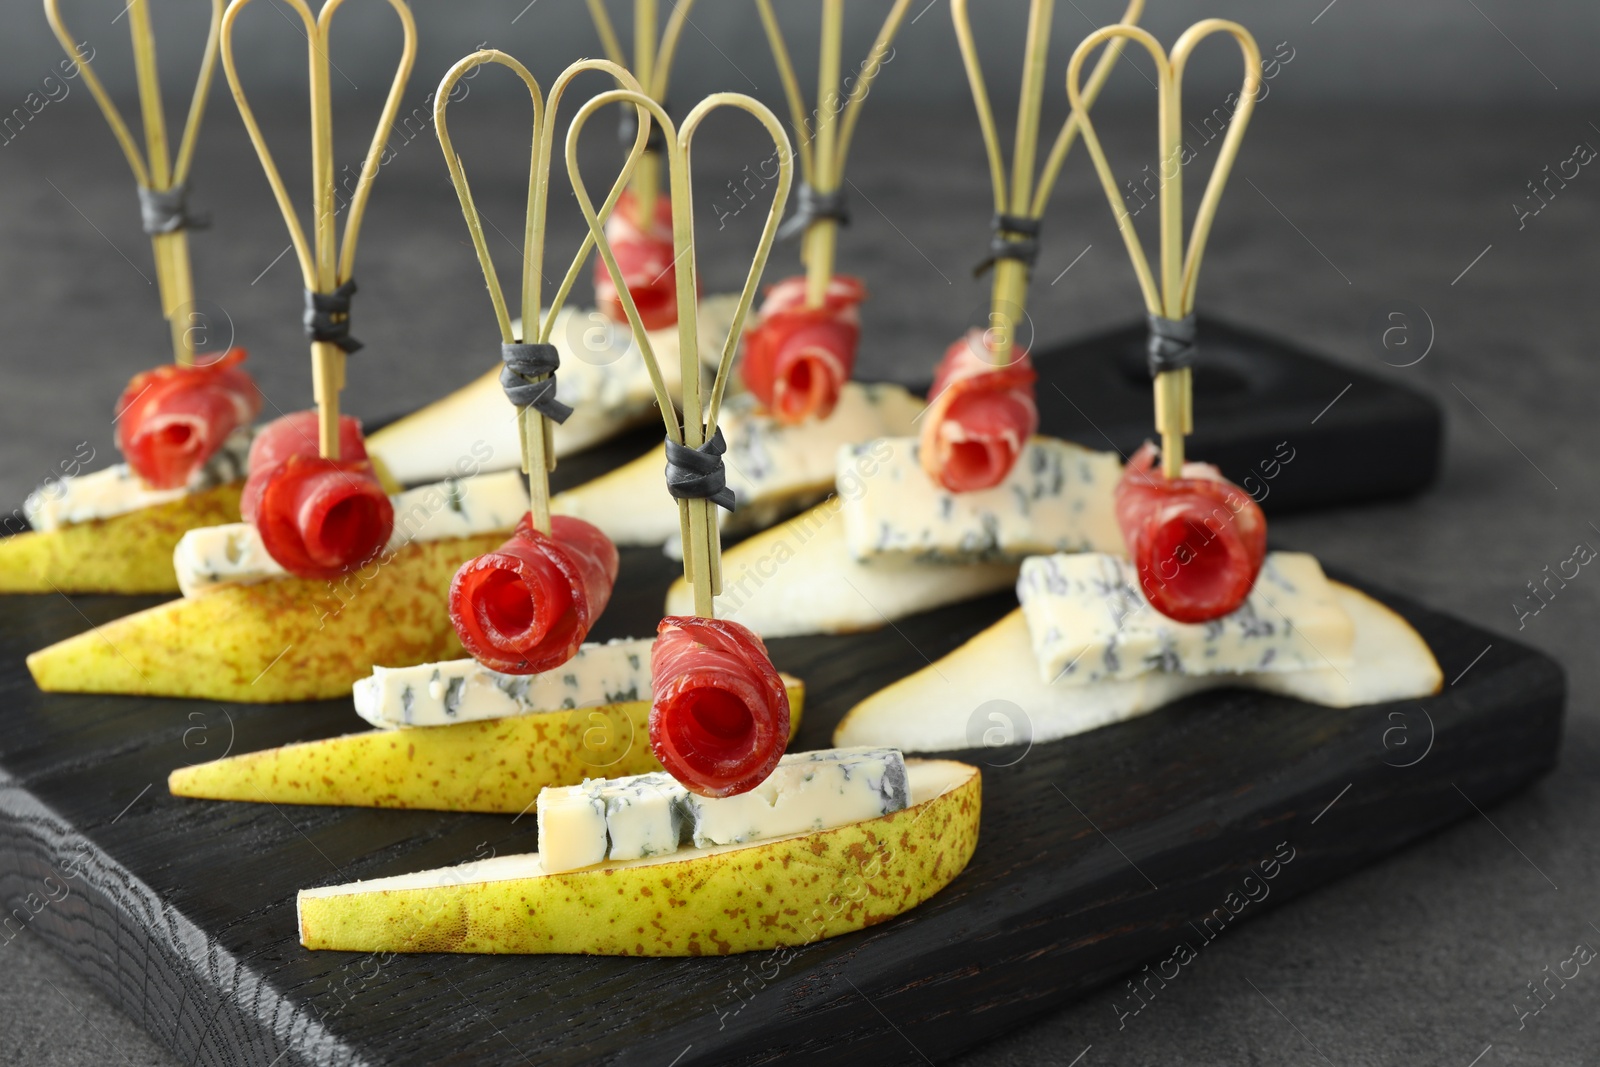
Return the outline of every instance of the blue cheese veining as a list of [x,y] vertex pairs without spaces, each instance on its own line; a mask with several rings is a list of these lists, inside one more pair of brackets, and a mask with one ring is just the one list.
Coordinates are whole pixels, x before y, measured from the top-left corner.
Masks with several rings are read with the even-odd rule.
[[[526,483],[518,471],[508,471],[462,479],[450,479],[391,496],[395,523],[388,547],[391,552],[413,542],[434,541],[512,529],[529,507]],[[287,573],[267,552],[254,526],[246,522],[194,529],[185,533],[174,550],[174,566],[181,592],[190,597],[224,586],[246,584],[285,577]]]
[[607,705],[627,701],[648,700],[651,695],[650,654],[652,639],[626,639],[582,645],[572,659],[555,670],[533,675],[504,674],[467,659],[398,668],[379,667],[352,687],[355,709],[362,718],[378,727],[431,726]]
[[243,479],[246,473],[248,452],[254,430],[242,429],[232,434],[218,451],[193,474],[185,486],[172,489],[157,489],[148,485],[124,462],[94,472],[59,479],[37,489],[27,497],[23,505],[23,512],[33,530],[44,532],[56,530],[64,526],[109,518],[181,499],[186,495]]
[[889,557],[963,563],[1014,560],[1045,553],[1082,551],[1121,552],[1122,536],[1114,515],[1113,493],[1123,466],[1115,453],[1099,452],[1054,438],[1034,436],[1024,448],[1008,477],[992,489],[953,494],[934,484],[921,467],[917,438],[905,437],[841,448],[836,458],[846,535],[852,557],[864,562]]
[[546,873],[579,869],[607,860],[633,859],[673,852],[679,849],[744,844],[852,824],[902,810],[910,804],[907,769],[899,751],[886,748],[858,747],[785,754],[774,773],[753,791],[726,798],[704,798],[691,793],[665,772],[608,780],[587,780],[579,786],[544,788],[537,799],[539,854]]
[[1122,557],[1093,553],[1037,556],[1024,561],[1017,587],[1041,681],[1068,686],[1137,678],[1154,672],[1189,676],[1301,671],[1348,665],[1355,630],[1315,557],[1301,553],[1276,552],[1268,554],[1250,596],[1238,610],[1220,619],[1194,624],[1176,622],[1152,608],[1139,587],[1135,565]]

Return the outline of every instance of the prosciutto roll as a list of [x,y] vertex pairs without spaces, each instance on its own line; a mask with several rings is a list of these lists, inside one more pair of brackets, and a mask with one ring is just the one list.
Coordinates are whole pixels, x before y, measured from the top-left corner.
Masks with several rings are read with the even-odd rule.
[[340,418],[340,459],[325,459],[318,454],[318,412],[306,411],[285,416],[264,427],[253,442],[248,460],[249,472],[241,504],[242,516],[256,527],[270,556],[292,574],[300,578],[331,579],[366,564],[385,548],[393,530],[393,506],[368,461],[359,421],[350,415]]
[[534,529],[530,516],[526,514],[509,540],[498,549],[465,563],[456,574],[450,590],[450,616],[457,634],[467,652],[490,669],[513,674],[531,674],[555,669],[571,659],[610,600],[619,567],[618,551],[606,535],[592,525],[574,517],[554,516],[550,535]]
[[239,366],[248,356],[243,348],[233,348],[214,360],[189,366],[174,364],[160,366],[133,376],[116,404],[116,443],[133,471],[154,489],[181,488],[236,430],[253,422],[261,410],[262,398],[253,378]]
[[827,287],[823,307],[807,308],[805,277],[791,277],[770,288],[752,326],[747,330],[741,373],[747,387],[778,421],[790,424],[827,417],[835,407],[843,384],[852,376],[860,334],[859,305],[867,295],[860,279],[836,274]]
[[1266,554],[1266,519],[1254,498],[1224,478],[1215,465],[1185,462],[1181,477],[1169,480],[1156,465],[1158,449],[1148,441],[1129,461],[1115,493],[1115,510],[1130,557],[1135,561],[1145,595],[1157,611],[1179,622],[1198,623],[1226,616],[1242,605],[1252,589]]
[[920,461],[929,478],[950,492],[967,492],[995,487],[1009,474],[1020,451],[1038,428],[1038,414],[1034,396],[1035,373],[1027,351],[1014,347],[1010,363],[996,367],[985,358],[986,343],[983,331],[975,329],[950,346],[940,364],[930,394],[920,439]]
[[731,621],[690,617],[667,617],[660,623],[651,658],[653,701],[648,723],[652,750],[668,772],[692,792],[705,797],[725,797],[750,791],[771,775],[783,753],[789,736],[790,712],[787,691],[760,638],[744,626]]
[[[657,197],[654,222],[646,229],[639,228],[633,191],[623,192],[606,224],[605,233],[621,274],[646,330],[656,330],[674,325],[677,321],[676,276],[671,203],[667,196]],[[597,257],[594,279],[596,306],[613,321],[627,323],[627,318],[614,283],[603,259]]]

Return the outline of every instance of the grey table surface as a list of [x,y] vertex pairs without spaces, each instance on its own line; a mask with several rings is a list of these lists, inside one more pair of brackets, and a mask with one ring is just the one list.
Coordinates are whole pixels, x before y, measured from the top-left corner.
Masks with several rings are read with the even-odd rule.
[[[1527,985],[1585,944],[1599,945],[1600,719],[1593,702],[1600,687],[1600,578],[1581,573],[1536,615],[1518,616],[1528,583],[1600,536],[1594,487],[1600,324],[1591,291],[1600,225],[1600,178],[1586,172],[1551,185],[1536,216],[1527,184],[1562,166],[1579,142],[1600,143],[1599,108],[1555,104],[1512,111],[1302,108],[1286,92],[1260,108],[1206,256],[1200,303],[1214,314],[1276,332],[1433,393],[1449,413],[1442,480],[1423,499],[1276,521],[1277,539],[1557,656],[1571,671],[1570,726],[1560,770],[1519,797],[1484,813],[1462,800],[1462,822],[1391,859],[1229,933],[1181,980],[1119,1026],[1114,989],[1055,1011],[960,1060],[975,1065],[1028,1064],[1586,1064],[1600,1059],[1600,975],[1583,970],[1537,1014],[1518,1019]],[[0,499],[17,500],[83,441],[111,457],[111,405],[129,374],[162,358],[165,337],[126,171],[83,94],[40,115],[0,151],[0,305],[4,310],[0,421]],[[843,266],[867,276],[876,295],[865,312],[864,376],[926,368],[985,299],[969,268],[985,244],[990,204],[971,110],[937,113],[868,108],[852,166],[857,221],[843,242]],[[369,345],[351,364],[350,408],[372,417],[418,405],[475,374],[494,353],[493,323],[435,143],[426,133],[396,148],[378,183],[361,246],[356,331]],[[216,211],[215,228],[194,238],[198,283],[213,348],[236,336],[273,405],[287,411],[310,404],[296,272],[279,219],[235,115],[219,99],[196,177],[198,204]],[[0,945],[0,1062],[51,1065],[175,1062],[28,931]],[[1141,311],[1133,276],[1085,158],[1074,157],[1052,207],[1032,302],[1039,337],[1064,338],[1127,322]],[[699,153],[707,289],[733,284],[755,210],[737,212],[727,181],[766,153],[729,123],[730,133]],[[522,118],[462,108],[460,143],[482,185],[481,202],[501,231],[520,228],[516,174]],[[1150,148],[1148,115],[1102,115],[1108,143],[1131,178]],[[293,116],[268,123],[293,184],[307,172]],[[569,248],[577,229],[575,210],[560,202],[550,247]],[[1407,333],[1381,340],[1385,313],[1408,309]],[[356,158],[361,138],[344,130],[340,158]],[[794,252],[783,249],[773,270],[788,273]]]

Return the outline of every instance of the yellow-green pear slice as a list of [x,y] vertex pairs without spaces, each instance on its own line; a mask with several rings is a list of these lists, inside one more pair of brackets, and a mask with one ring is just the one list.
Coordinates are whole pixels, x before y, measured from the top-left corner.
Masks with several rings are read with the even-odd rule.
[[891,746],[906,751],[933,752],[1051,741],[1146,714],[1191,693],[1222,687],[1253,688],[1326,706],[1344,708],[1426,696],[1440,691],[1443,676],[1432,653],[1410,624],[1386,606],[1345,584],[1332,582],[1333,592],[1355,627],[1349,663],[1292,671],[1191,675],[1154,671],[1132,678],[1080,684],[1048,684],[1040,678],[1023,613],[1020,608],[940,660],[870,696],[850,710],[834,732],[837,746]]
[[33,531],[0,538],[0,593],[141,594],[177,593],[179,589],[173,566],[173,551],[181,536],[193,528],[238,522],[242,481],[195,492],[174,500],[103,519],[65,525],[51,531]]
[[201,698],[248,703],[315,700],[348,695],[352,685],[378,665],[405,666],[459,657],[464,654],[448,617],[448,591],[456,570],[466,561],[500,546],[507,534],[497,533],[409,544],[334,582],[289,577],[219,589],[195,598],[179,599],[121,618],[33,653],[26,661],[37,685],[45,691],[110,693]]
[[716,955],[802,945],[887,921],[932,897],[963,871],[977,845],[982,781],[977,767],[950,761],[907,760],[912,806],[880,818],[755,844],[717,847],[630,861],[610,861],[578,871],[546,875],[536,854],[502,856],[450,868],[301,891],[298,896],[299,937],[307,948],[356,951],[683,956]]
[[[662,770],[650,747],[648,733],[649,699],[446,725],[375,730],[228,757],[175,770],[168,779],[172,795],[217,800],[519,814],[530,810],[542,787],[579,784],[584,778],[624,776]],[[785,675],[790,701],[791,739],[802,718],[804,687],[799,680]]]
[[[765,638],[818,633],[848,633],[877,629],[894,620],[1005,588],[1015,582],[1019,567],[1010,563],[941,564],[902,559],[855,560],[850,554],[839,497],[834,497],[722,552],[722,593],[716,597],[716,617],[741,623]],[[669,615],[693,614],[692,589],[680,578],[669,591],[666,608]]]

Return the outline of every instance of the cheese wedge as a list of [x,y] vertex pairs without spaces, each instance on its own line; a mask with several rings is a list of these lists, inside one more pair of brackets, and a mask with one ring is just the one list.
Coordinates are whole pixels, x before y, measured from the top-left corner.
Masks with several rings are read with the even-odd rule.
[[[552,427],[556,454],[562,457],[589,448],[646,419],[655,418],[656,397],[645,364],[626,326],[615,326],[594,310],[566,307],[560,312],[551,337],[562,357],[557,379],[557,398],[575,409],[567,421]],[[461,457],[476,457],[484,470],[505,470],[521,465],[517,420],[500,384],[498,366],[474,382],[368,436],[366,443],[369,455],[382,464],[392,476],[405,485],[436,481],[451,475]],[[719,356],[737,305],[737,296],[724,294],[704,298],[700,303],[699,325],[702,353]],[[676,395],[680,370],[676,326],[650,333],[651,344],[669,389]]]
[[962,563],[1021,559],[1042,553],[1090,551],[1121,553],[1124,542],[1113,508],[1113,491],[1122,475],[1122,462],[1115,453],[1095,451],[1060,439],[1036,436],[1024,447],[1008,476],[992,489],[953,494],[936,485],[921,467],[917,437],[898,437],[838,450],[837,472],[850,552],[857,559],[903,558]]
[[[176,770],[168,777],[172,795],[217,800],[518,814],[530,811],[544,787],[576,784],[596,775],[630,775],[662,770],[648,743],[649,695],[643,699],[572,710],[564,709],[442,726],[374,730],[229,757]],[[784,676],[790,700],[791,737],[801,721],[805,690],[800,680]]]
[[1181,697],[1213,688],[1235,687],[1256,689],[1330,707],[1350,707],[1428,696],[1440,690],[1443,676],[1427,644],[1403,618],[1368,596],[1340,583],[1330,583],[1337,601],[1352,622],[1354,635],[1348,664],[1279,672],[1184,674],[1154,670],[1134,676],[1082,684],[1047,683],[1041,679],[1022,609],[1015,611],[947,656],[856,704],[834,732],[834,744],[892,746],[905,751],[934,752],[1051,741],[1149,713]]
[[556,953],[651,956],[718,955],[802,945],[881,923],[918,905],[946,886],[965,868],[977,844],[982,782],[977,768],[952,761],[907,761],[911,806],[877,818],[773,840],[605,863],[565,874],[546,873],[538,854],[500,856],[460,866],[301,891],[297,899],[300,940],[307,948],[368,952]]
[[[736,491],[737,507],[733,512],[717,509],[725,533],[739,534],[764,528],[826,497],[835,485],[835,453],[843,446],[911,432],[924,403],[900,385],[847,382],[841,391],[837,405],[828,418],[795,426],[779,423],[763,411],[749,393],[729,399],[719,424],[728,448],[725,458],[728,485]],[[679,540],[679,508],[664,486],[665,450],[664,445],[588,483],[554,496],[553,511],[590,521],[620,545],[659,545]]]
[[225,588],[199,598],[175,600],[103,625],[34,653],[26,661],[37,685],[45,691],[121,693],[263,703],[340,697],[378,664],[401,665],[454,658],[465,654],[448,619],[447,600],[451,580],[462,563],[502,544],[509,530],[486,535],[413,544],[335,582],[288,578]]
[[28,531],[0,539],[0,593],[143,594],[176,593],[180,590],[173,566],[173,552],[181,537],[190,529],[238,521],[242,481],[193,492],[183,492],[173,500],[99,519],[62,525],[50,531]]
[[[897,619],[1004,588],[1013,583],[1019,568],[1010,562],[957,565],[925,564],[909,560],[885,559],[864,563],[850,556],[839,497],[835,497],[722,552],[723,591],[716,599],[716,616],[739,622],[764,637],[857,632],[879,628]],[[665,612],[670,615],[693,614],[693,591],[680,579],[669,591]]]

